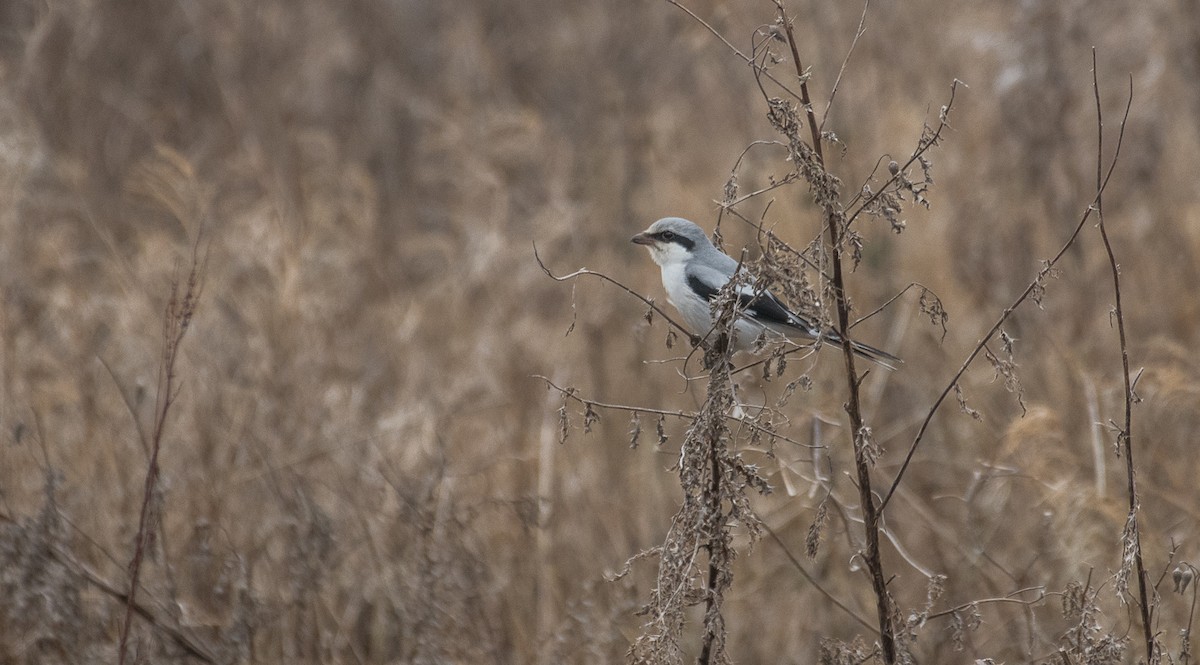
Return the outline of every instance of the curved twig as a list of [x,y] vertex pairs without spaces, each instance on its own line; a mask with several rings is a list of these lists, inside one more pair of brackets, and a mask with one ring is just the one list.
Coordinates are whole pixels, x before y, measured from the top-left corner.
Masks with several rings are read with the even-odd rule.
[[533,243],[534,255],[539,266],[550,278],[560,282],[570,281],[577,277],[586,275],[598,277],[615,285],[646,304],[671,325],[680,331],[693,342],[693,346],[699,345],[700,338],[694,335],[686,328],[677,322],[652,300],[644,296],[617,280],[603,273],[583,268],[562,276],[555,275],[544,263],[540,257],[535,243]]
[[860,38],[865,34],[866,28],[866,21],[870,0],[864,0],[863,8],[859,23],[852,41],[836,77],[824,110],[818,130],[823,132],[831,108],[847,66]]
[[[536,374],[531,377],[541,380],[564,397],[584,405],[588,405],[605,409],[635,413],[643,413],[688,420],[697,418],[697,413],[680,410],[662,409],[602,402],[585,398],[577,394],[575,390],[561,387],[545,376]],[[728,414],[724,414],[727,420],[738,423],[764,435],[804,448],[821,448],[825,446],[803,443],[758,424],[747,418]]]
[[1002,311],[1001,315],[989,330],[980,340],[935,401],[922,423],[891,486],[880,505],[881,512],[885,509],[900,483],[934,415],[974,360],[1017,308],[1026,301],[1051,273],[1058,262],[1072,246],[1095,209],[1097,204],[1112,175],[1120,154],[1126,127],[1132,105],[1133,93],[1131,84],[1127,103],[1121,123],[1115,151],[1106,174],[1098,190],[1081,217],[1072,233],[1055,255],[1042,266],[1037,275],[1014,301]]
[[940,142],[942,132],[949,126],[948,121],[949,113],[953,106],[958,85],[967,85],[958,79],[954,79],[952,83],[950,97],[946,105],[942,107],[942,111],[939,115],[939,125],[932,135],[928,140],[924,140],[924,134],[917,149],[878,190],[858,205],[854,212],[849,214],[845,223],[847,228],[875,201],[887,191],[889,187],[896,183],[914,162]]
[[[1147,576],[1143,559],[1140,538],[1139,503],[1135,475],[1132,421],[1132,406],[1135,398],[1129,363],[1129,355],[1121,289],[1120,270],[1105,225],[1102,196],[1098,192],[1095,204],[1097,223],[1110,266],[1115,298],[1114,314],[1118,328],[1124,388],[1124,425],[1118,436],[1118,441],[1124,443],[1127,478],[1129,513],[1132,521],[1132,551],[1138,582],[1139,602],[1147,662],[1154,662],[1156,641],[1153,634],[1152,619],[1153,609],[1150,605],[1147,589]],[[1102,185],[1103,119],[1098,79],[1096,51],[1094,46],[1092,50],[1093,70],[1093,87],[1097,117],[1097,149],[1096,180],[1098,189]],[[1130,88],[1132,97],[1132,77],[1130,77]]]
[[[1048,592],[1043,585],[1022,588],[1002,597],[981,599],[969,602],[944,610],[931,613],[926,616],[927,620],[949,616],[968,609],[974,606],[985,604],[1013,603],[1028,606],[1039,603],[1052,596],[1061,596],[1062,592]],[[1022,599],[1014,597],[1031,591],[1038,591],[1038,597],[1031,599]]]
[[812,584],[814,588],[836,606],[869,631],[874,631],[876,627],[872,626],[869,622],[839,600],[827,590],[803,567],[798,559],[791,552],[783,541],[770,526],[764,523],[762,527],[779,546],[794,568],[799,571],[804,578]]
[[931,294],[935,293],[931,289],[918,282],[911,282],[889,299],[875,309],[852,322],[849,326],[851,329],[863,322],[875,316],[901,297],[911,289],[917,287],[922,289]]
[[665,0],[670,4],[675,6],[683,11],[705,28],[722,42],[735,54],[754,69],[756,76],[760,73],[766,77],[796,99],[800,99],[799,95],[790,89],[771,74],[765,67],[758,65],[755,59],[746,55],[734,45],[723,35],[693,11],[676,0]]

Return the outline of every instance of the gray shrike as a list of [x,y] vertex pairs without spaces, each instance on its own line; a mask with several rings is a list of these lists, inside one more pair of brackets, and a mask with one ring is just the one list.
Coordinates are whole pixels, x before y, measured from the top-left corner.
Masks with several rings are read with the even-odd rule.
[[[634,236],[630,241],[647,247],[654,262],[660,266],[663,284],[670,302],[679,312],[687,326],[696,334],[706,336],[713,328],[711,302],[738,270],[738,262],[715,247],[700,227],[687,219],[668,217],[657,221],[646,230]],[[814,340],[841,347],[842,339],[836,331],[822,329],[816,321],[791,311],[772,292],[755,290],[751,283],[737,287],[737,296],[743,312],[734,325],[734,351],[750,351],[764,331],[790,338]],[[862,343],[851,341],[853,352],[888,368],[903,361],[893,355]]]

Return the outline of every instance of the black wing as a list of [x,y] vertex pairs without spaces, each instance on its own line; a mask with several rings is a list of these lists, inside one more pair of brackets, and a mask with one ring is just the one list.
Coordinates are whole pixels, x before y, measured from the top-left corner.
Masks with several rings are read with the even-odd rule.
[[[749,316],[761,322],[785,325],[805,331],[814,338],[818,337],[827,344],[840,345],[842,336],[831,330],[819,335],[815,326],[807,325],[805,320],[799,316],[792,314],[780,300],[769,291],[756,295],[739,289],[738,296],[739,304]],[[895,365],[903,362],[900,358],[874,347],[855,341],[851,341],[852,350],[857,354],[890,369],[895,369]],[[688,275],[687,284],[696,294],[709,301],[716,297],[719,291],[694,275]]]
[[[745,311],[748,316],[765,323],[776,323],[782,325],[797,326],[797,318],[789,312],[782,302],[770,292],[766,292],[756,295],[739,290],[737,294],[739,306]],[[710,301],[716,297],[719,291],[694,275],[689,275],[687,279],[688,286],[697,294],[703,298]]]

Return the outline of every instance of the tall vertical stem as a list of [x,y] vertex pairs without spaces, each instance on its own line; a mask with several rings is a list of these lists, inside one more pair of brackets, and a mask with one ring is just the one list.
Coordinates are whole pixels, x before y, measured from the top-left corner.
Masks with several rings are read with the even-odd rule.
[[787,16],[781,0],[776,0],[800,84],[801,98],[811,136],[811,143],[820,181],[810,183],[818,192],[818,202],[821,206],[831,248],[832,280],[838,319],[838,330],[842,343],[848,387],[848,397],[846,408],[850,422],[850,435],[855,454],[855,463],[865,531],[865,549],[863,555],[877,601],[880,645],[884,662],[890,665],[895,662],[895,648],[890,607],[879,547],[878,513],[870,483],[870,466],[866,453],[860,402],[859,382],[849,336],[849,306],[845,293],[842,260],[842,234],[844,226],[844,212],[841,208],[836,187],[826,172],[820,130],[813,109],[791,22]]
[[1134,398],[1121,294],[1120,271],[1105,225],[1102,201],[1102,176],[1103,128],[1095,49],[1093,47],[1093,88],[1096,102],[1098,139],[1097,150],[1097,193],[1095,205],[1100,233],[1108,256],[1113,282],[1115,301],[1114,314],[1117,324],[1122,362],[1124,389],[1124,424],[1120,434],[1123,445],[1126,464],[1129,510],[1129,527],[1132,531],[1134,565],[1137,577],[1140,611],[1148,663],[1155,663],[1155,646],[1147,588],[1147,579],[1140,543],[1139,507],[1133,453],[1132,409]]

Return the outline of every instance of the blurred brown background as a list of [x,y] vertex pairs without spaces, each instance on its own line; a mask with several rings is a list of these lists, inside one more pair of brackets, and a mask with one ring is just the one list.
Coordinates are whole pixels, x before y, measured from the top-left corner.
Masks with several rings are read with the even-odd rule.
[[[540,373],[598,400],[686,410],[696,402],[671,363],[662,322],[647,325],[639,302],[599,280],[554,283],[535,264],[533,242],[552,270],[600,269],[663,301],[657,270],[628,237],[662,215],[685,215],[711,230],[729,169],[750,141],[774,138],[749,68],[700,25],[666,2],[212,0],[164,3],[8,1],[0,5],[0,656],[6,662],[112,662],[123,607],[79,571],[124,589],[148,460],[134,423],[152,424],[164,305],[202,224],[210,248],[204,293],[180,361],[181,391],[162,446],[161,525],[139,594],[159,625],[137,624],[137,652],[145,662],[189,661],[169,631],[177,629],[221,662],[610,662],[620,660],[642,622],[634,613],[654,580],[650,561],[619,582],[606,581],[631,555],[660,542],[678,501],[671,471],[682,425],[667,421],[668,444],[656,447],[651,419],[638,449],[629,449],[627,416],[606,411],[593,431],[557,443],[559,398],[532,376]],[[1090,47],[1097,46],[1109,158],[1132,74],[1135,96],[1119,165],[1104,200],[1121,268],[1134,369],[1143,368],[1135,424],[1148,566],[1157,580],[1173,540],[1183,560],[1197,557],[1198,304],[1200,91],[1200,10],[1196,2],[915,2],[874,2],[827,124],[847,146],[830,165],[854,193],[882,154],[903,161],[961,78],[946,142],[933,152],[932,210],[907,210],[907,230],[897,237],[878,219],[863,222],[867,256],[849,283],[859,314],[916,280],[940,295],[951,316],[944,342],[908,296],[858,329],[861,338],[906,358],[899,372],[874,372],[865,387],[867,416],[886,452],[875,473],[889,482],[927,409],[983,332],[1064,241],[1095,192],[1096,134]],[[885,566],[902,607],[923,605],[927,572],[949,576],[939,609],[1032,586],[1060,592],[1070,580],[1102,582],[1118,567],[1126,496],[1107,421],[1122,419],[1119,349],[1110,321],[1111,277],[1097,230],[1089,223],[1039,308],[1030,303],[1011,320],[1026,413],[984,362],[963,383],[978,422],[948,403],[938,415],[888,516]],[[787,436],[832,447],[815,469],[810,449],[785,446],[760,460],[777,490],[755,505],[828,591],[868,618],[875,602],[852,558],[860,526],[833,517],[816,560],[800,555],[819,498],[814,473],[853,497],[837,363],[826,357],[809,370],[815,387],[789,401]],[[770,540],[742,552],[727,613],[731,650],[739,662],[814,663],[822,637],[848,639],[864,630],[805,581]],[[956,653],[947,618],[929,622],[915,647],[927,662],[1028,661],[1051,655],[1066,626],[1057,597],[1031,606],[983,605],[984,622]],[[789,2],[821,111],[862,12],[856,3]],[[687,4],[741,49],[775,16],[771,3],[697,0]],[[782,236],[804,245],[820,230],[805,187],[776,190],[768,217]],[[738,173],[745,193],[789,172],[780,150],[753,150]],[[1176,654],[1190,599],[1163,590],[1158,631]],[[1126,631],[1133,615],[1107,592],[1103,630]],[[753,236],[728,217],[722,227],[734,251]],[[766,196],[741,207],[757,218]],[[771,399],[784,381],[756,387]]]

